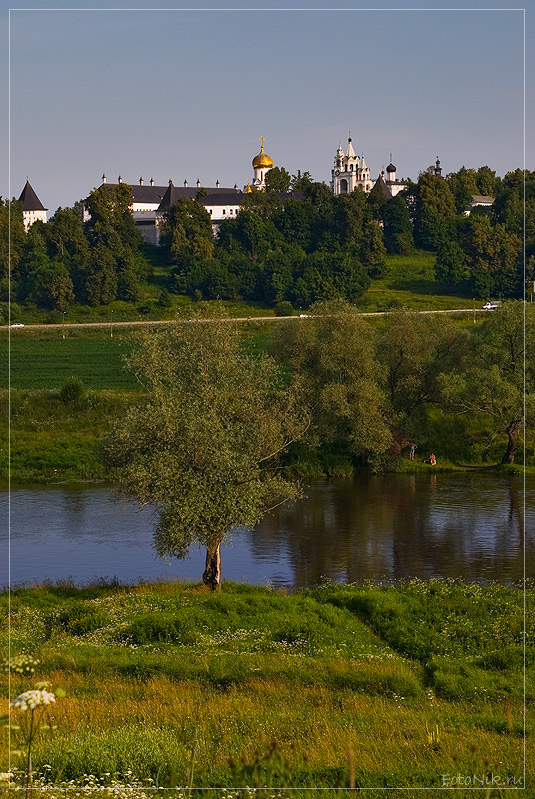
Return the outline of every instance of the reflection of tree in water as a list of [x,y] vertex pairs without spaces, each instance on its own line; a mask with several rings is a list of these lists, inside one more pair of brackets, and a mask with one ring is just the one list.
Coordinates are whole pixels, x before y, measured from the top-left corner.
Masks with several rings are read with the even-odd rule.
[[88,514],[92,511],[89,506],[96,501],[101,502],[105,499],[103,496],[96,497],[91,493],[85,490],[69,489],[65,489],[60,492],[59,497],[65,528],[68,532],[70,537],[75,537],[84,533],[86,527]]
[[265,550],[277,549],[280,553],[282,545],[286,546],[297,586],[317,584],[323,579],[351,581],[390,575],[392,570],[392,503],[383,499],[389,495],[389,485],[393,478],[389,476],[330,482],[315,483],[307,491],[305,500],[291,508],[280,508],[277,513],[264,520],[255,532],[252,541],[253,556],[258,559]]
[[360,477],[353,480],[315,483],[307,491],[306,499],[292,507],[282,507],[258,526],[252,536],[252,553],[255,561],[276,553],[281,557],[286,556],[292,568],[295,586],[314,585],[325,579],[351,582],[364,580],[426,578],[433,576],[460,577],[470,580],[517,580],[523,575],[519,547],[523,528],[521,483],[507,479],[464,473],[460,475],[437,474]]
[[[522,574],[518,532],[522,527],[522,519],[518,509],[517,484],[512,480],[474,474],[463,474],[462,476],[434,475],[436,486],[435,494],[420,483],[418,495],[419,500],[414,507],[412,530],[408,530],[403,513],[396,512],[394,529],[395,577],[400,580],[416,576],[424,578],[436,576],[474,580],[517,580]],[[511,506],[515,502],[516,512],[507,512],[507,497],[509,493]]]

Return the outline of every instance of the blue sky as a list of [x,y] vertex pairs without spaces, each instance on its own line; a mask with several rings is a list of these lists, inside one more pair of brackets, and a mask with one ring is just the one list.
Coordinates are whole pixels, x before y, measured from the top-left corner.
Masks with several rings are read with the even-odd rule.
[[[50,213],[86,196],[105,172],[109,181],[137,182],[140,176],[165,185],[171,175],[178,186],[184,182],[243,186],[252,176],[251,160],[259,149],[259,136],[264,135],[266,151],[291,173],[309,170],[315,180],[328,180],[338,142],[346,143],[349,129],[357,152],[363,152],[374,178],[392,153],[399,175],[415,178],[439,155],[445,172],[487,164],[500,175],[524,164],[523,12],[511,5],[504,10],[365,10],[353,6],[336,10],[278,10],[251,6],[241,10],[117,10],[44,10],[10,11],[10,179],[2,182],[0,193],[19,196],[27,176]],[[533,168],[533,150],[526,148],[526,167]]]

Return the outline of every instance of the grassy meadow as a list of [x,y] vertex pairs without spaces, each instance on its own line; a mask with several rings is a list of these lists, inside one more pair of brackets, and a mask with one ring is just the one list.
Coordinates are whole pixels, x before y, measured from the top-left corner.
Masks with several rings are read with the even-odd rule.
[[[12,696],[45,680],[51,691],[61,687],[66,694],[50,707],[48,726],[36,739],[33,760],[38,784],[97,785],[135,785],[141,794],[153,787],[233,788],[267,786],[273,796],[304,796],[327,795],[317,789],[361,788],[366,789],[405,788],[403,796],[418,796],[421,788],[441,790],[454,775],[494,775],[496,785],[517,784],[523,775],[524,745],[532,749],[534,686],[528,679],[526,737],[524,733],[523,678],[523,592],[512,588],[415,581],[394,587],[329,585],[292,594],[225,582],[223,592],[213,595],[203,587],[168,584],[123,587],[114,584],[76,588],[67,584],[13,589],[11,596],[11,650],[21,672],[12,674]],[[532,629],[528,629],[527,678],[535,669]],[[533,624],[533,594],[527,591],[528,619]],[[24,662],[32,658],[34,674],[24,673]],[[22,754],[16,748],[12,763],[21,768]],[[7,683],[4,676],[1,694],[6,697]],[[0,633],[7,644],[6,623]],[[13,731],[12,747],[20,746]],[[0,598],[7,612],[7,595]]]
[[[98,453],[98,443],[106,433],[113,419],[119,417],[129,402],[135,401],[136,391],[92,391],[79,401],[67,403],[63,402],[58,391],[44,390],[12,390],[10,394],[11,427],[10,470],[12,481],[50,483],[59,481],[68,482],[104,479],[107,474]],[[6,477],[8,466],[8,391],[0,391],[0,413],[4,423],[0,425],[0,474]]]
[[445,286],[435,279],[434,272],[435,254],[416,249],[410,256],[387,255],[387,265],[385,273],[381,279],[373,280],[370,287],[358,305],[359,309],[364,312],[386,311],[395,308],[406,308],[417,311],[430,310],[465,309],[480,309],[484,302],[452,294]]

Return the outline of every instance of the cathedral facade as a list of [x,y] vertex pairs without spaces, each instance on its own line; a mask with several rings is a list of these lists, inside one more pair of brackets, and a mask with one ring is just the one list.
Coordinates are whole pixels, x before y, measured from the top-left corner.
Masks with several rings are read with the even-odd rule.
[[375,182],[371,180],[370,171],[365,162],[363,154],[359,159],[354,150],[351,137],[349,137],[347,150],[346,154],[340,144],[334,158],[334,166],[331,172],[331,188],[334,195],[349,194],[357,188],[358,188],[369,194]]

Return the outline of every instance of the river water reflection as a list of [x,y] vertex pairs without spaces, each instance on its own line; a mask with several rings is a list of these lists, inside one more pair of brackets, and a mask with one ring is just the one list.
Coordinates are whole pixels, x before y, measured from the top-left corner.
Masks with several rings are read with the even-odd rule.
[[[533,532],[535,490],[521,479],[472,472],[451,474],[389,475],[334,481],[318,481],[307,487],[303,501],[279,508],[253,530],[235,531],[222,553],[223,578],[227,580],[292,587],[314,586],[324,580],[350,582],[457,576],[471,581],[509,583],[522,579],[525,541],[526,574],[533,574],[535,555]],[[155,520],[152,512],[115,499],[109,487],[54,487],[13,490],[11,496],[10,575],[6,566],[0,575],[2,584],[70,579],[80,583],[104,577],[127,583],[159,579],[199,580],[203,569],[204,552],[194,547],[186,561],[158,559],[150,547]],[[6,492],[0,497],[7,514],[8,497]]]

